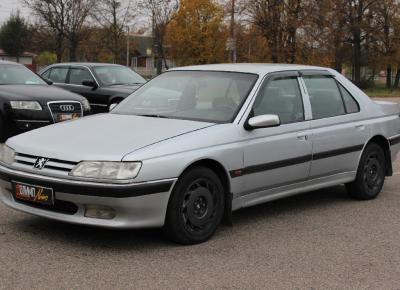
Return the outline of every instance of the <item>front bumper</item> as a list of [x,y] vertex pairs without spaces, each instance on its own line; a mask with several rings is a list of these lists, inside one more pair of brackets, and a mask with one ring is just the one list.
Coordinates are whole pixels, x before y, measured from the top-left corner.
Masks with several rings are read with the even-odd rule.
[[[160,227],[164,224],[170,194],[176,179],[170,179],[122,185],[75,181],[32,174],[16,170],[0,165],[0,200],[9,207],[31,214],[64,222],[104,227],[117,228],[137,228]],[[40,206],[22,202],[16,200],[12,194],[12,186],[11,181],[15,181],[39,186],[43,186],[53,188],[55,197],[55,206],[52,207]],[[112,219],[102,219],[85,217],[85,210],[88,206],[104,206],[108,208],[112,208],[115,212],[115,217]]]

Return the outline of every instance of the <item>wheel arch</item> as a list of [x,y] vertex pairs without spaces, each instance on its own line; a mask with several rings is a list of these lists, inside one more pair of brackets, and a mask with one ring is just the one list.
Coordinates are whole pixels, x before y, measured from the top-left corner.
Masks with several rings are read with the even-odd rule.
[[194,162],[190,164],[182,171],[181,175],[195,167],[205,167],[213,171],[220,179],[224,188],[224,193],[225,205],[224,213],[223,222],[228,225],[232,225],[232,198],[233,196],[231,190],[230,178],[228,172],[224,166],[219,162],[214,159],[206,158],[205,159],[201,159]]
[[109,99],[108,104],[110,105],[114,103],[116,102],[114,101],[119,101],[116,103],[118,103],[125,99],[126,98],[119,95],[115,95],[117,96],[111,96]]
[[393,167],[392,163],[390,147],[390,143],[388,139],[382,135],[378,134],[370,138],[364,147],[361,155],[360,156],[360,160],[365,149],[369,144],[373,143],[377,144],[382,147],[384,151],[386,164],[386,176],[392,176],[393,174]]

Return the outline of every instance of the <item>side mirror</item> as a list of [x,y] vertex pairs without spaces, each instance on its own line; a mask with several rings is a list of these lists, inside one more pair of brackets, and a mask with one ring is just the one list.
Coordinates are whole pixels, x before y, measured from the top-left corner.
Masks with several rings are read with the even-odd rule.
[[45,78],[44,77],[45,82],[49,85],[53,85],[53,81],[49,79]]
[[95,81],[91,80],[83,80],[82,83],[82,85],[89,87],[93,87],[91,88],[95,89],[97,88],[97,83]]
[[111,111],[119,104],[117,103],[112,103],[111,105],[110,103],[109,110],[110,111]]
[[266,115],[262,115],[250,118],[246,123],[245,125],[245,129],[247,130],[251,130],[259,128],[266,128],[280,126],[280,119],[278,115],[268,114]]

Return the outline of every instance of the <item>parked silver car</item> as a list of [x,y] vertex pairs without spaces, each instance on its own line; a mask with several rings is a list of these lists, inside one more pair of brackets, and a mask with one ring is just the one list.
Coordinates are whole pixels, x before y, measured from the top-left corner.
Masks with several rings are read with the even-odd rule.
[[143,86],[117,106],[111,113],[92,116],[35,130],[9,139],[0,152],[1,200],[10,207],[39,216],[72,223],[121,228],[164,227],[167,234],[175,241],[187,244],[203,242],[211,237],[222,220],[230,221],[232,211],[295,194],[345,183],[350,195],[361,200],[373,199],[381,192],[385,177],[392,174],[392,162],[400,149],[400,109],[397,104],[373,101],[344,77],[331,69],[296,65],[239,65],[212,65],[177,68],[161,75]]

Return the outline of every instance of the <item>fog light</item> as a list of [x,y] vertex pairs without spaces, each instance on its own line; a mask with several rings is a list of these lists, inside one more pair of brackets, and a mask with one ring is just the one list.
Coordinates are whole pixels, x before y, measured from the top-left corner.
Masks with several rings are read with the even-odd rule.
[[85,208],[85,212],[84,216],[89,218],[104,219],[111,219],[115,218],[116,214],[115,210],[113,208],[105,206],[97,205],[86,205]]

